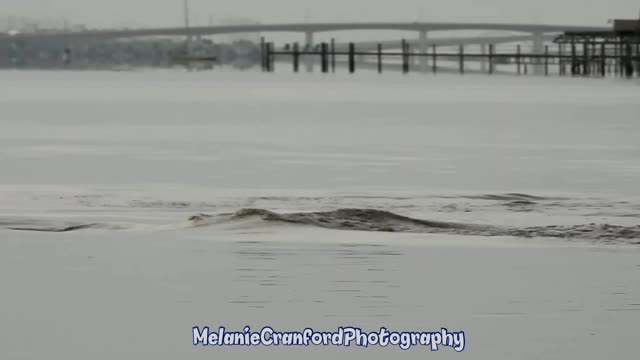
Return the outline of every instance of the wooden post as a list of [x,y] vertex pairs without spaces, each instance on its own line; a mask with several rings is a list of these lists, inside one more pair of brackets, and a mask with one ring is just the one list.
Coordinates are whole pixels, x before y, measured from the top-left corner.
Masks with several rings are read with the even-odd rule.
[[263,37],[261,37],[261,67],[263,72],[266,71],[267,71],[267,64],[266,60],[267,56],[267,51],[266,47],[265,38]]
[[269,72],[274,72],[275,68],[274,66],[275,64],[275,53],[274,55],[275,48],[275,44],[272,42],[268,44],[268,64]]
[[601,43],[600,46],[600,73],[601,77],[605,77],[606,75],[606,48],[605,43]]
[[619,44],[620,50],[619,56],[620,58],[620,76],[623,77],[624,77],[625,73],[625,54],[624,43],[622,42],[622,38],[620,38],[620,46]]
[[263,66],[265,72],[269,72],[269,59],[268,61],[269,55],[269,44],[265,42],[264,47]]
[[271,62],[270,60],[271,54],[271,48],[270,50],[271,43],[266,43],[265,46],[265,71],[267,72],[271,72],[270,66]]
[[489,65],[489,74],[493,74],[494,72],[494,60],[493,62],[494,53],[495,49],[494,44],[490,44],[489,47],[489,53],[488,57],[489,61],[488,67]]
[[614,44],[613,42],[612,57],[610,63],[611,68],[612,66],[612,72],[614,76],[617,76],[617,60],[618,62],[617,53],[618,48],[617,41],[617,37]]
[[621,51],[620,44],[621,41],[620,38],[616,38],[615,51],[615,73],[618,77],[621,73],[621,60],[620,55]]
[[637,44],[636,45],[636,76],[640,76],[640,43],[639,43]]
[[545,65],[544,63],[545,69],[545,76],[548,76],[549,74],[549,46],[547,45],[545,45]]
[[572,39],[571,50],[571,72],[573,76],[577,75],[578,73],[577,55],[576,50],[576,44],[574,39]]
[[460,74],[464,74],[465,70],[464,63],[464,45],[460,45],[459,48],[459,59],[460,65],[459,63],[460,69]]
[[349,43],[349,53],[348,57],[349,67],[349,72],[351,73],[355,73],[355,44],[353,43]]
[[[606,60],[607,74],[611,75],[612,73],[612,65],[610,59],[610,58],[607,54],[606,56]],[[605,46],[607,49],[606,45],[609,45],[605,43]],[[605,54],[607,51],[608,50],[605,50]]]
[[333,37],[331,40],[331,69],[333,73],[335,73],[336,63],[336,57],[335,40]]
[[619,76],[622,77],[624,76],[625,68],[625,56],[623,40],[621,37],[619,40]]
[[585,42],[583,45],[583,75],[589,75],[589,62],[590,64],[589,57],[589,49],[588,44],[585,40]]
[[402,73],[406,74],[407,72],[407,63],[408,65],[407,56],[407,43],[405,39],[402,39],[401,42],[401,50],[402,50],[401,54],[402,66],[401,64],[402,69]]
[[612,62],[607,50],[611,51],[611,47],[606,45],[611,45],[611,43],[605,42],[605,54],[607,66],[607,74],[610,75],[611,75],[612,68],[611,63]]
[[328,44],[323,42],[321,45],[321,69],[322,73],[329,73]]
[[434,45],[432,47],[432,69],[434,74],[438,73],[437,72],[437,47],[438,46]]
[[405,64],[405,73],[407,73],[407,75],[410,71],[410,69],[411,51],[410,46],[407,42],[406,44],[405,57],[406,57]]
[[382,45],[380,42],[377,46],[377,53],[378,69],[378,73],[381,74],[382,74],[383,70],[382,57]]
[[591,41],[591,51],[590,51],[592,58],[592,68],[591,72],[594,76],[598,74],[599,74],[599,68],[600,64],[599,64],[597,55],[598,53],[598,49],[597,45],[595,41]]
[[636,76],[640,76],[640,44],[636,44]]
[[634,73],[633,54],[633,49],[631,44],[628,40],[625,47],[626,48],[625,65],[625,73],[626,77],[630,78],[633,77]]
[[564,48],[563,44],[559,43],[558,46],[558,71],[560,76],[564,75],[566,70],[565,65],[563,50]]
[[300,52],[298,41],[293,44],[293,69],[295,73],[298,73],[299,72],[299,68]]
[[518,75],[521,75],[521,45],[517,45],[517,52],[516,57],[517,67],[517,71]]
[[622,37],[618,40],[620,41],[619,48],[619,76],[622,77],[624,76],[625,61],[624,57],[625,59],[624,45],[622,41]]
[[640,76],[640,44],[636,44],[636,75],[639,76]]

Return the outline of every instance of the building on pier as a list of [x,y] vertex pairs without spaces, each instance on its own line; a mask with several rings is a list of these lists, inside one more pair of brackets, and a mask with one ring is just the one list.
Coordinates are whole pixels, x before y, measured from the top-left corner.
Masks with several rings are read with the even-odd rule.
[[621,76],[633,77],[640,74],[640,20],[615,19],[611,30],[599,31],[569,31],[556,38],[555,42],[563,46],[569,46],[570,52],[561,60],[569,63],[573,75],[579,74],[586,75],[599,74],[603,76],[608,73],[614,72]]

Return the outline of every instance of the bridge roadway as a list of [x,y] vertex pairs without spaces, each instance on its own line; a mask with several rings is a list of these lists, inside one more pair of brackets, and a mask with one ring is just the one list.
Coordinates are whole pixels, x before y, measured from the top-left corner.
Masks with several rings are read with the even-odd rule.
[[90,40],[138,37],[208,35],[242,33],[290,32],[307,34],[307,39],[313,39],[311,34],[321,32],[370,30],[415,31],[423,34],[427,32],[442,31],[476,30],[481,31],[504,31],[541,34],[542,33],[558,33],[568,31],[596,31],[609,30],[605,27],[558,25],[518,24],[500,23],[437,23],[415,22],[406,23],[380,22],[367,22],[365,23],[305,23],[250,25],[210,26],[185,28],[181,27],[133,29],[90,30],[78,32],[56,32],[22,33],[11,35],[0,35],[0,40],[49,40],[56,39],[75,40],[86,39]]
[[[511,43],[525,42],[534,40],[534,35],[518,35],[514,36],[488,36],[462,37],[436,38],[426,39],[427,46],[446,46],[469,45],[485,45],[494,44],[492,45]],[[382,45],[383,49],[388,50],[401,48],[401,40],[394,40],[390,41],[366,41],[353,43],[358,51],[372,51],[377,50],[378,43]],[[335,50],[341,52],[348,51],[349,43],[335,43]],[[541,35],[542,41],[552,41],[558,34],[545,34]],[[416,47],[420,45],[420,41],[415,39],[407,39],[407,44],[415,49]]]

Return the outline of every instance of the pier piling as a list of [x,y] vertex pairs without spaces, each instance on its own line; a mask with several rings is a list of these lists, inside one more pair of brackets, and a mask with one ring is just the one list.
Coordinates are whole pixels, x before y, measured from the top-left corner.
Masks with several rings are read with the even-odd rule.
[[437,72],[437,47],[438,46],[434,45],[432,47],[432,68],[433,74],[436,74]]
[[640,77],[640,44],[636,44],[636,76],[639,77]]
[[265,39],[264,37],[261,37],[261,67],[263,72],[268,70],[267,69],[266,63],[267,55]]
[[266,72],[270,72],[272,71],[271,66],[271,43],[265,43],[264,46],[265,55],[263,60],[264,62],[264,71]]
[[494,70],[494,63],[493,59],[495,50],[495,46],[494,44],[490,44],[489,46],[488,63],[489,70],[489,74],[493,74]]
[[331,40],[331,67],[332,73],[335,73],[336,65],[336,55],[335,40],[333,37]]
[[585,42],[583,45],[583,52],[582,69],[582,73],[585,77],[589,75],[590,68],[589,53],[589,48],[588,43]]
[[579,70],[579,68],[577,60],[577,52],[575,40],[573,40],[571,44],[571,72],[572,76],[574,76],[578,74]]
[[459,68],[460,74],[464,74],[465,72],[465,61],[464,63],[465,58],[464,49],[464,45],[460,45],[459,48]]
[[520,75],[521,75],[522,61],[521,49],[521,45],[517,45],[516,56],[517,70],[517,74]]
[[377,55],[378,73],[381,74],[382,74],[383,70],[382,57],[382,44],[379,43],[377,46]]
[[544,70],[545,76],[548,76],[549,74],[549,46],[545,44],[544,66]]
[[321,45],[321,69],[322,73],[328,73],[329,71],[329,59],[328,44],[323,42]]
[[617,39],[617,41],[615,45],[614,46],[615,50],[614,51],[614,58],[615,56],[614,63],[614,72],[616,76],[620,76],[621,72],[621,67],[620,50],[620,46],[619,39]]
[[633,57],[633,49],[630,43],[628,42],[627,41],[625,48],[626,48],[625,65],[625,74],[627,78],[632,78],[634,74]]
[[599,68],[601,77],[605,77],[606,75],[606,46],[604,43],[600,44],[600,64]]
[[557,48],[558,54],[558,75],[560,76],[565,75],[566,71],[566,64],[564,58],[564,45],[559,43]]
[[402,56],[402,70],[403,74],[407,74],[409,71],[409,60],[408,47],[406,39],[402,39],[401,43],[402,53],[401,58]]
[[353,43],[349,43],[349,52],[348,56],[349,70],[350,73],[355,73],[355,44]]
[[[337,57],[348,57],[347,65],[349,73],[355,73],[358,61],[382,75],[385,57],[399,59],[402,73],[408,75],[414,65],[426,63],[431,66],[433,75],[437,73],[439,61],[443,61],[453,69],[457,61],[458,73],[477,72],[495,74],[498,64],[507,64],[510,72],[519,75],[528,75],[531,66],[532,74],[548,76],[555,73],[556,69],[559,76],[568,75],[570,70],[571,76],[584,76],[603,77],[609,76],[629,77],[640,76],[640,44],[637,39],[622,36],[598,38],[592,38],[568,33],[555,39],[557,46],[557,52],[548,44],[543,44],[539,52],[525,52],[519,43],[510,51],[497,52],[495,44],[486,43],[476,52],[466,50],[464,44],[457,45],[457,51],[438,51],[438,47],[434,44],[422,51],[416,51],[405,38],[401,40],[400,51],[384,50],[382,43],[374,44],[371,50],[357,51],[355,43],[350,42],[346,50],[336,44],[335,39],[317,44],[315,47],[302,49],[299,43],[288,44],[276,50],[274,43],[260,39],[262,57],[261,64],[263,72],[273,72],[276,60],[291,59],[294,73],[300,72],[301,61],[307,63],[309,59],[318,65],[322,73],[336,72]],[[467,65],[467,60],[478,63],[479,67],[473,68]]]
[[299,43],[297,42],[293,44],[293,55],[292,53],[293,59],[293,71],[296,73],[300,72],[299,71],[300,52],[299,47]]
[[268,68],[269,72],[274,72],[275,70],[275,45],[272,41],[271,43],[268,43]]

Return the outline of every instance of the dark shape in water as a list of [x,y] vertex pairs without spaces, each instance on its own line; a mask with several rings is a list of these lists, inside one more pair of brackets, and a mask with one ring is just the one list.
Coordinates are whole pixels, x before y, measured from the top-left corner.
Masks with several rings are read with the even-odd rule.
[[640,239],[640,225],[629,227],[605,224],[589,224],[565,226],[544,226],[521,228],[502,227],[489,225],[445,222],[416,219],[386,211],[371,209],[342,209],[324,212],[292,213],[278,213],[263,209],[243,209],[235,213],[216,216],[200,214],[189,219],[199,226],[213,225],[225,221],[235,221],[257,217],[263,221],[307,225],[330,229],[343,230],[418,233],[434,233],[458,235],[491,236],[509,236],[530,238],[537,237],[594,240],[609,242]]
[[36,227],[25,227],[21,228],[17,227],[13,228],[7,228],[10,230],[23,231],[46,232],[54,232],[58,233],[69,232],[88,229],[100,227],[100,224],[81,224],[77,225],[55,228],[57,227],[44,227],[40,228]]

